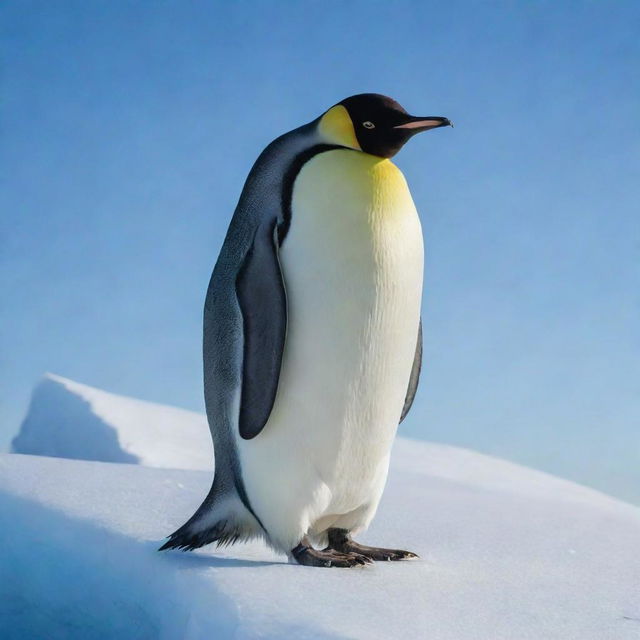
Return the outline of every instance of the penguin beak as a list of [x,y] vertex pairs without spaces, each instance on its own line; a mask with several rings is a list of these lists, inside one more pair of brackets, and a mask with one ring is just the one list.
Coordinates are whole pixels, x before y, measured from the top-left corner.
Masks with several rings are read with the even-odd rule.
[[447,118],[434,116],[422,117],[408,116],[408,121],[393,128],[403,130],[412,135],[421,132],[436,128],[447,126],[453,127],[453,123]]

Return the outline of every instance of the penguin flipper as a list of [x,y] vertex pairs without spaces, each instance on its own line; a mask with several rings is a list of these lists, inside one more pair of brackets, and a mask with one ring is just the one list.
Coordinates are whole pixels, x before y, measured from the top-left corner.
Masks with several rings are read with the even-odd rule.
[[254,237],[253,243],[246,256],[236,280],[236,292],[243,319],[243,357],[241,397],[239,419],[239,430],[242,438],[251,439],[259,434],[269,418],[275,399],[279,380],[287,326],[287,307],[285,286],[278,255],[279,248],[277,220],[268,220],[259,226]]
[[416,349],[408,387],[407,393],[401,415],[400,422],[402,422],[410,410],[414,400],[418,385],[421,370],[422,358],[422,326],[420,320]]

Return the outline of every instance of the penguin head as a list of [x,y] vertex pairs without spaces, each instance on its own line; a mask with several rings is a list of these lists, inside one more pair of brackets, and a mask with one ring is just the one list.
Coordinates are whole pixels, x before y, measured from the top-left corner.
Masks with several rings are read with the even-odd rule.
[[389,158],[395,155],[410,138],[417,133],[444,126],[453,126],[449,119],[437,116],[418,117],[409,115],[405,109],[393,99],[379,94],[368,93],[350,96],[328,110],[318,121],[318,129],[323,140],[330,144],[336,144],[361,151],[384,158]]

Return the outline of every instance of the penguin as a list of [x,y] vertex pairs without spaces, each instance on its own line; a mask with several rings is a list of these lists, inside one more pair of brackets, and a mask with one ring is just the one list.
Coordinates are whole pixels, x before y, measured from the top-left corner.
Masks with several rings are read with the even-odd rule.
[[159,548],[191,550],[213,542],[220,546],[258,537],[302,566],[354,567],[380,560],[399,560],[416,557],[413,552],[361,545],[352,537],[367,528],[375,514],[387,479],[390,452],[397,428],[412,406],[421,368],[422,343],[420,315],[423,269],[422,227],[404,175],[390,160],[414,134],[452,124],[446,117],[413,117],[393,99],[369,92],[345,98],[311,122],[277,138],[261,153],[248,175],[212,275],[205,300],[203,352],[206,411],[214,445],[215,471],[212,489],[194,515]]

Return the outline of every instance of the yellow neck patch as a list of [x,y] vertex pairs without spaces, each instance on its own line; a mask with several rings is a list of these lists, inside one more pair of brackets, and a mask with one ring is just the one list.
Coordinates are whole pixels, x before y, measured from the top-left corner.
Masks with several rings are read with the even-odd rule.
[[353,124],[346,108],[341,105],[336,105],[327,111],[320,120],[318,128],[321,135],[328,144],[336,144],[358,150],[362,150],[357,140]]

